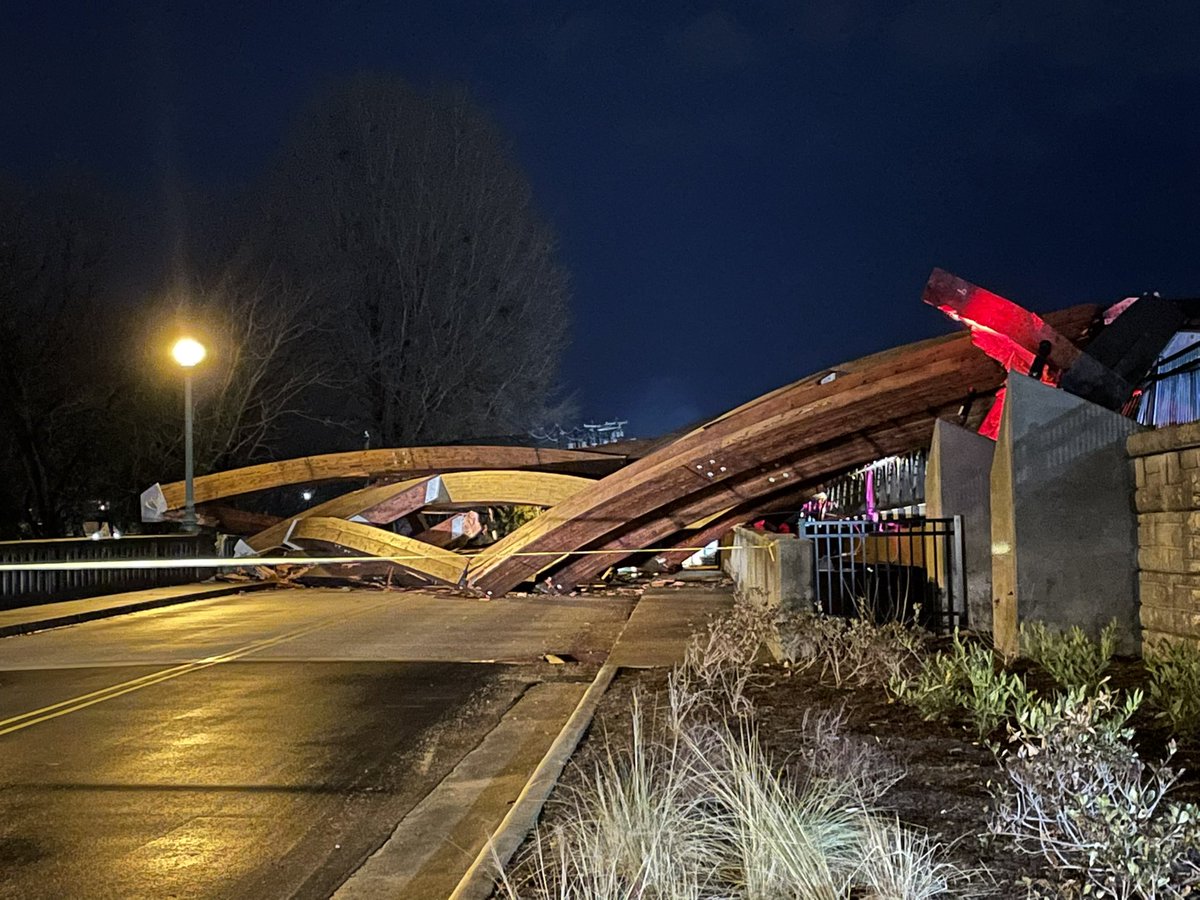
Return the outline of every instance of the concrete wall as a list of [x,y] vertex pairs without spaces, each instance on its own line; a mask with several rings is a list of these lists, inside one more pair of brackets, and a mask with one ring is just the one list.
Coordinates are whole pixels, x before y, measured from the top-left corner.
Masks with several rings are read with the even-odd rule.
[[722,552],[723,566],[734,582],[735,588],[746,599],[769,608],[787,610],[810,609],[813,601],[812,542],[794,535],[776,534],[739,526],[734,529],[729,550]]
[[1200,422],[1133,435],[1126,444],[1134,465],[1139,545],[1140,620],[1147,648],[1162,639],[1200,641]]
[[1021,375],[1011,374],[990,478],[991,497],[994,617],[993,632],[997,648],[1008,656],[1017,654],[1020,622],[1038,620],[1063,629],[1076,624],[1094,636],[1114,617],[1120,624],[1120,653],[1136,653],[1140,648],[1137,603],[1137,523],[1133,505],[1134,474],[1126,453],[1126,439],[1140,427],[1135,422],[1062,391]]
[[995,445],[990,439],[946,421],[938,420],[935,424],[925,478],[926,515],[931,518],[962,517],[965,580],[967,597],[968,627],[989,634],[992,630],[993,612],[990,506],[990,475]]

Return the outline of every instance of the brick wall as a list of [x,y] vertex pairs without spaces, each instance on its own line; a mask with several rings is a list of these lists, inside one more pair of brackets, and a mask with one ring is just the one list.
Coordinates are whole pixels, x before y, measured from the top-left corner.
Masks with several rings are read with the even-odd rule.
[[1138,522],[1140,615],[1144,644],[1151,645],[1158,640],[1185,638],[1200,642],[1200,422],[1132,435],[1126,444],[1134,465]]

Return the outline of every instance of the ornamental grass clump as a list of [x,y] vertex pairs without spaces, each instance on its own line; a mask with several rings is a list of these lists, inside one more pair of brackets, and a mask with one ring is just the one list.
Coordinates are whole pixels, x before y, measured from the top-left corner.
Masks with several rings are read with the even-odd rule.
[[904,826],[896,818],[866,817],[863,838],[863,856],[853,876],[855,882],[869,889],[867,896],[880,899],[922,900],[950,896],[965,897],[975,893],[965,873],[957,867],[942,860],[942,847],[927,834]]
[[1022,624],[1020,639],[1024,653],[1047,672],[1064,689],[1080,687],[1092,689],[1098,686],[1111,661],[1116,648],[1118,623],[1114,618],[1101,632],[1098,640],[1091,640],[1078,625],[1066,631],[1054,631],[1041,622]]
[[702,635],[670,677],[667,715],[647,717],[635,695],[627,742],[607,740],[598,760],[574,789],[556,799],[558,817],[540,831],[515,865],[499,875],[499,896],[512,900],[836,900],[918,900],[971,896],[971,875],[942,860],[942,847],[928,836],[874,811],[875,806],[905,772],[878,747],[843,734],[839,714],[806,716],[798,732],[791,767],[777,766],[760,743],[744,679],[761,644],[756,634],[757,612],[736,610]]
[[802,778],[786,769],[777,768],[761,746],[753,729],[735,731],[711,728],[697,738],[705,764],[698,770],[721,836],[716,844],[725,850],[717,868],[724,873],[725,890],[712,896],[767,900],[846,900],[863,897],[909,900],[946,896],[961,897],[973,895],[972,874],[942,860],[944,848],[924,833],[901,825],[896,819],[877,813],[863,802],[860,782],[871,777],[869,771],[849,780],[818,770]]
[[503,896],[525,900],[635,898],[650,900],[686,900],[708,896],[702,889],[714,876],[712,860],[722,849],[714,844],[719,834],[703,807],[695,769],[677,740],[661,740],[652,735],[639,701],[635,696],[631,712],[631,730],[628,746],[610,743],[583,782],[561,801],[567,813],[557,825],[539,834],[516,868],[500,875]]
[[1149,701],[1158,720],[1170,728],[1173,735],[1182,741],[1193,742],[1200,738],[1200,648],[1188,641],[1160,642],[1147,650],[1146,665],[1149,676]]
[[1051,701],[1030,705],[1019,716],[1011,737],[1016,749],[1004,760],[1002,781],[993,787],[992,833],[1012,838],[1018,850],[1045,859],[1064,882],[1073,881],[1089,896],[1159,900],[1192,896],[1200,886],[1200,808],[1166,798],[1181,773],[1169,767],[1173,745],[1162,763],[1145,763],[1130,743],[1134,732],[1127,724],[1143,698],[1138,691],[1119,702],[1102,684],[1093,692],[1079,686]]

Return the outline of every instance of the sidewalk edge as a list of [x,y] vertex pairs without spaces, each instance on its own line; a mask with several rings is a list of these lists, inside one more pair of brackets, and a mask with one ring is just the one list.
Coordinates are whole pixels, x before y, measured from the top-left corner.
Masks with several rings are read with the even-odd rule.
[[33,620],[0,627],[0,638],[15,636],[53,629],[80,623],[189,602],[223,597],[235,594],[261,590],[276,586],[269,582],[234,583],[226,587],[203,590],[193,593],[145,600],[44,619]]

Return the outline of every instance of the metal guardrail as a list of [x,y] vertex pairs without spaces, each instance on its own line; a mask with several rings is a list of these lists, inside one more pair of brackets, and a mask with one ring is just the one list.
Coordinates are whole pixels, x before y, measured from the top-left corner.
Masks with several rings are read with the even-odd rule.
[[[214,573],[181,563],[180,567],[106,569],[100,568],[24,571],[20,570],[0,571],[0,609],[8,609],[119,592],[188,583],[210,577]],[[165,536],[136,536],[99,540],[76,538],[0,542],[0,563],[65,563],[91,561],[187,559],[214,555],[214,542],[211,535],[169,535]]]

